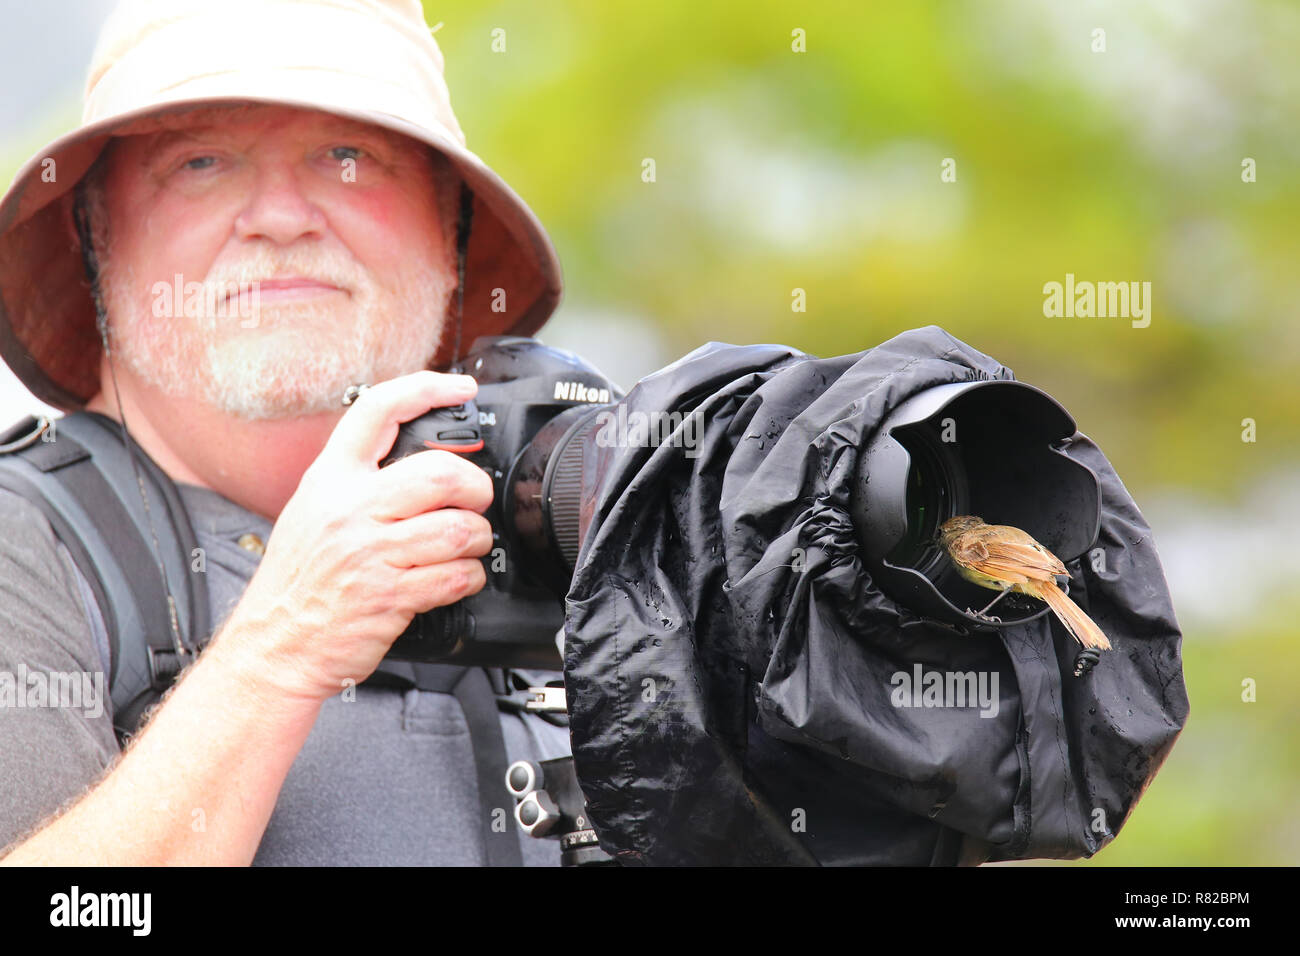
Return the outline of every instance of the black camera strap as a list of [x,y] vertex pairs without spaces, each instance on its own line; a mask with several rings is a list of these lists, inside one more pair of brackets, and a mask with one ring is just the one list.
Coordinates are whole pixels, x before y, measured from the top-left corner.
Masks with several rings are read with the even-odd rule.
[[481,822],[488,866],[523,866],[520,836],[512,816],[514,801],[506,787],[504,769],[509,765],[496,695],[486,672],[480,668],[467,668],[452,690],[462,708],[469,730],[476,770],[477,786],[482,811]]

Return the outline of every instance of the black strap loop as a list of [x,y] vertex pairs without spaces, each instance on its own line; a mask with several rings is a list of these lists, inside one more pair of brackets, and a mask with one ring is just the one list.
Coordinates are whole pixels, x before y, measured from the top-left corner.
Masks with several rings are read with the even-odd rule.
[[474,757],[479,797],[482,813],[482,829],[488,865],[521,867],[523,863],[519,832],[513,820],[514,798],[506,788],[505,773],[508,763],[496,696],[485,671],[479,668],[468,668],[453,690],[460,703],[468,725]]

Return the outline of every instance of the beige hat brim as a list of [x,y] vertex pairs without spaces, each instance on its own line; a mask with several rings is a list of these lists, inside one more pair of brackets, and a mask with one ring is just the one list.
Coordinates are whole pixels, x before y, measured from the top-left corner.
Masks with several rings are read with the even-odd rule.
[[[113,136],[139,132],[147,126],[201,107],[264,103],[322,111],[388,129],[426,144],[444,154],[474,192],[473,219],[467,254],[461,353],[480,335],[531,335],[543,326],[560,302],[563,276],[555,249],[541,224],[523,200],[490,168],[446,131],[411,123],[383,112],[322,103],[320,96],[197,96],[153,104],[88,124],[54,141],[23,165],[0,204],[0,357],[38,399],[68,412],[80,408],[99,390],[100,346],[90,290],[72,223],[74,188]],[[446,334],[433,367],[444,367],[459,356],[451,356],[453,334]]]

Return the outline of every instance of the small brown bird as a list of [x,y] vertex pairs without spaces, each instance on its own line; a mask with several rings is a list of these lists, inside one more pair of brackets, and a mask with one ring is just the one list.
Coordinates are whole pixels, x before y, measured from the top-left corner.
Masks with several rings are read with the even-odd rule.
[[965,515],[948,519],[941,525],[939,539],[962,576],[974,583],[1002,593],[975,616],[981,616],[1010,591],[1026,594],[1046,602],[1072,636],[1086,647],[1109,650],[1111,646],[1103,631],[1058,587],[1056,576],[1069,574],[1063,563],[1027,533],[1013,526],[986,524],[981,517]]

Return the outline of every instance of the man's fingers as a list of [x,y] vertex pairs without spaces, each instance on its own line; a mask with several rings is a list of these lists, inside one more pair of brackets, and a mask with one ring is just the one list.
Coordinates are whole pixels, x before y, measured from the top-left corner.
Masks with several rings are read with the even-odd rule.
[[426,566],[449,562],[459,558],[482,557],[490,552],[493,542],[491,524],[480,515],[463,509],[444,508],[417,515],[396,523],[391,531],[400,537],[385,549],[385,558],[393,567],[406,568]]
[[420,416],[432,408],[461,404],[477,394],[477,383],[469,376],[420,371],[383,382],[363,391],[337,424],[322,454],[328,455],[348,464],[376,465],[392,448],[400,424]]
[[419,613],[452,604],[481,590],[486,582],[486,572],[479,559],[465,558],[454,561],[435,565],[408,569],[404,572],[401,587],[406,592],[410,605]]
[[407,456],[380,470],[374,478],[375,498],[370,513],[379,520],[398,520],[436,509],[451,507],[482,513],[492,502],[494,491],[492,481],[482,469],[455,453],[437,449],[432,449]]

